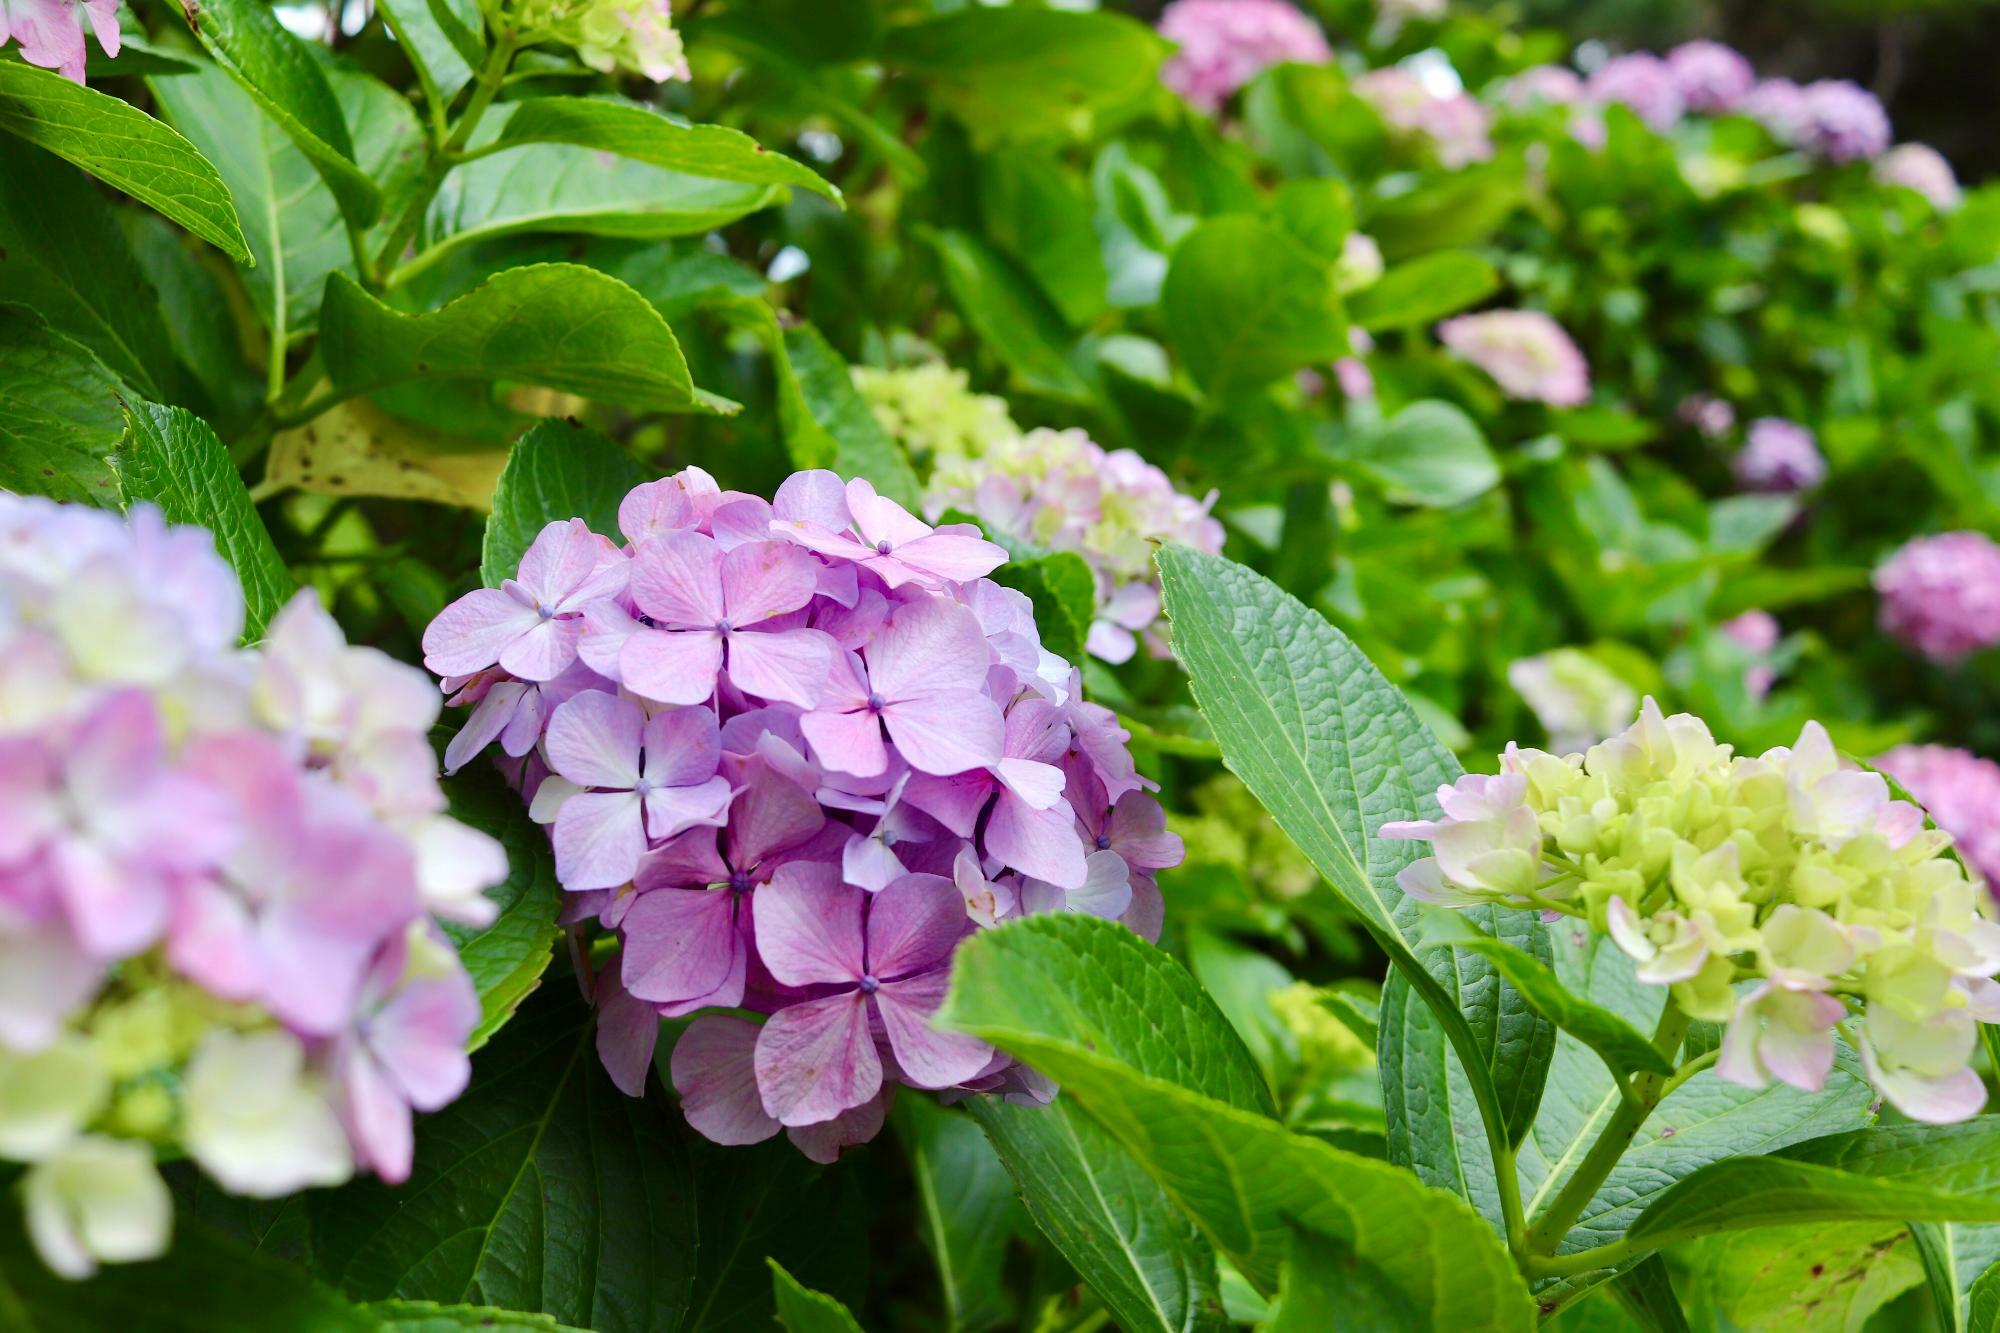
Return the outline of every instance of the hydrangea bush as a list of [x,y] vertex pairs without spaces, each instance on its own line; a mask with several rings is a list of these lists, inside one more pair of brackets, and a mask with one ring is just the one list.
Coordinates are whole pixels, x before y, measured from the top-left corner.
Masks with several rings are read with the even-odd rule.
[[1698,36],[1648,49],[1524,27],[1517,8],[1406,0],[947,3],[943,0],[518,0],[138,7],[0,0],[0,1293],[1,1321],[77,1329],[174,1320],[204,1329],[849,1327],[1084,1330],[1340,1329],[1379,1308],[1396,1328],[1980,1328],[2000,1297],[1996,1151],[1996,466],[2000,195],[1908,137],[1849,71],[1772,65]]

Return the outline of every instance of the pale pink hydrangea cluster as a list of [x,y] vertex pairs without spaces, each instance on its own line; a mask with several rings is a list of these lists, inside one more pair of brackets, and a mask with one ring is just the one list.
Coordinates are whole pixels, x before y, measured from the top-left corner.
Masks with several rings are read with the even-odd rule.
[[1541,311],[1497,310],[1453,317],[1438,326],[1437,336],[1454,355],[1491,375],[1508,397],[1573,407],[1587,401],[1590,394],[1589,368],[1583,354],[1559,324]]
[[1770,493],[1791,493],[1815,489],[1825,481],[1829,468],[1810,429],[1784,418],[1766,417],[1754,420],[1747,429],[1745,446],[1732,458],[1731,468],[1739,486],[1745,490]]
[[2000,544],[1975,531],[1958,531],[1912,539],[1875,571],[1873,582],[1880,599],[1879,620],[1883,629],[1924,655],[1947,665],[2000,643]]
[[445,609],[425,634],[426,661],[471,713],[446,755],[457,766],[497,741],[535,819],[549,826],[570,922],[596,921],[620,941],[618,957],[595,978],[599,1051],[615,1082],[633,1096],[642,1093],[662,1018],[698,1014],[671,1053],[670,1072],[688,1122],[717,1143],[754,1143],[785,1129],[805,1153],[824,1162],[879,1131],[894,1089],[987,1090],[1046,1102],[1051,1086],[979,1041],[931,1028],[958,941],[972,930],[1025,914],[1069,909],[1115,919],[1154,939],[1162,921],[1155,874],[1182,856],[1111,712],[1082,699],[1076,671],[1041,647],[1029,599],[986,578],[1007,556],[968,524],[932,528],[863,482],[816,470],[791,476],[771,500],[727,490],[693,468],[633,489],[618,511],[623,547],[577,520],[548,524],[501,587],[474,591]]
[[1893,148],[1874,161],[1873,172],[1876,180],[1884,184],[1910,189],[1922,196],[1941,212],[1952,210],[1961,202],[1961,189],[1949,161],[1933,148],[1919,143],[1906,143]]
[[179,1147],[226,1191],[267,1198],[346,1179],[357,1167],[400,1182],[410,1171],[413,1110],[432,1110],[457,1096],[470,1074],[464,1046],[481,1013],[471,982],[431,917],[483,925],[495,912],[482,890],[507,874],[498,842],[448,817],[428,734],[440,708],[425,674],[370,648],[351,646],[311,592],[300,592],[272,622],[262,645],[243,651],[244,594],[204,529],[169,526],[148,506],[127,516],[0,493],[0,1156],[28,1161],[29,1230],[49,1264],[69,1276],[163,1251],[172,1212],[153,1164],[155,1147]]
[[1461,92],[1437,94],[1427,89],[1417,76],[1399,67],[1386,67],[1368,72],[1353,81],[1353,91],[1375,109],[1392,133],[1427,144],[1443,168],[1454,170],[1493,158],[1490,111],[1477,100]]
[[1746,652],[1753,660],[1744,670],[1744,688],[1752,699],[1760,701],[1767,698],[1776,681],[1776,669],[1772,662],[1782,639],[1782,627],[1774,616],[1762,609],[1751,609],[1740,614],[1717,627],[1724,636]]
[[1618,56],[1607,61],[1591,74],[1586,86],[1586,96],[1597,105],[1624,105],[1654,130],[1664,132],[1679,122],[1687,110],[1688,103],[1673,66],[1652,53],[1637,52]]
[[1320,64],[1330,60],[1333,54],[1317,24],[1287,0],[1175,0],[1161,13],[1157,31],[1179,48],[1160,71],[1165,84],[1196,107],[1211,113],[1220,109],[1236,91],[1271,66],[1282,63]]
[[107,56],[116,57],[122,47],[116,0],[0,0],[0,48],[15,42],[22,59],[29,64],[57,71],[77,84],[84,81],[87,58],[85,22]]
[[992,445],[980,456],[941,463],[926,491],[926,512],[934,519],[951,509],[970,514],[994,531],[1047,552],[1075,552],[1089,565],[1096,580],[1095,613],[1085,646],[1094,657],[1116,664],[1131,659],[1142,636],[1157,657],[1167,654],[1153,553],[1162,544],[1183,544],[1211,554],[1220,552],[1225,534],[1210,512],[1217,497],[1213,491],[1199,500],[1178,492],[1164,472],[1128,448],[1107,452],[1080,429],[1040,429]]
[[1902,785],[1946,833],[1951,834],[1967,863],[1986,881],[1989,892],[2000,892],[2000,764],[1962,749],[1938,745],[1906,745],[1887,752],[1875,764]]

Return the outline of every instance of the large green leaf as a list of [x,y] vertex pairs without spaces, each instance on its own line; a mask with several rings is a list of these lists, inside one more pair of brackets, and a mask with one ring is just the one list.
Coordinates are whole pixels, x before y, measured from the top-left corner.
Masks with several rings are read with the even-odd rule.
[[171,523],[200,525],[212,531],[218,551],[234,569],[242,585],[246,609],[245,641],[255,642],[297,589],[226,448],[207,424],[185,409],[138,401],[127,408],[128,437],[114,459],[127,503],[145,501],[156,505]]
[[482,1003],[482,1019],[470,1038],[473,1050],[486,1043],[514,1014],[522,1002],[540,983],[562,929],[556,924],[561,897],[546,829],[532,822],[521,799],[490,765],[475,764],[445,780],[450,815],[498,840],[507,855],[508,876],[486,892],[500,910],[494,921],[483,927],[446,925]]
[[523,553],[547,524],[580,516],[595,533],[617,539],[619,505],[629,491],[649,476],[628,451],[597,431],[564,421],[550,420],[539,423],[514,445],[498,483],[483,539],[481,575],[488,588],[515,576]]
[[802,323],[781,329],[770,306],[761,301],[739,302],[731,307],[732,317],[749,319],[771,356],[778,383],[779,418],[788,453],[795,468],[829,468],[845,478],[865,477],[881,493],[913,510],[920,508],[920,486],[906,454],[885,431],[855,387],[849,365],[816,328]]
[[166,116],[215,164],[234,199],[254,265],[241,274],[251,298],[268,327],[284,329],[288,334],[309,330],[316,323],[327,275],[337,270],[351,270],[352,255],[336,202],[306,158],[230,77],[206,62],[196,73],[151,79],[148,85]]
[[922,23],[890,28],[882,48],[885,63],[925,81],[933,98],[963,121],[979,144],[1074,134],[1078,122],[1149,92],[1167,47],[1151,30],[1125,15],[1035,8],[974,6]]
[[447,1305],[434,1302],[393,1300],[368,1303],[357,1310],[377,1333],[550,1333],[572,1333],[572,1328],[546,1316],[472,1305]]
[[1161,307],[1169,336],[1189,374],[1207,391],[1221,395],[1257,388],[1310,363],[1329,361],[1349,353],[1348,334],[1329,264],[1305,249],[1278,224],[1247,215],[1233,214],[1211,218],[1192,230],[1175,250],[1162,289]]
[[948,1330],[971,1333],[1000,1325],[1007,1319],[1008,1303],[1004,1269],[1009,1242],[1023,1219],[1008,1173],[977,1122],[963,1111],[940,1106],[925,1097],[901,1097],[892,1113],[896,1133],[908,1158],[922,1224],[920,1235],[938,1271]]
[[1381,486],[1387,498],[1397,503],[1444,508],[1458,506],[1493,489],[1501,481],[1501,468],[1479,426],[1458,407],[1442,401],[1426,400],[1412,403],[1378,426],[1341,439],[1336,452]]
[[534,96],[512,104],[512,111],[487,149],[494,151],[526,144],[562,144],[604,152],[697,178],[760,185],[796,186],[839,201],[840,191],[805,164],[768,149],[749,136],[725,126],[679,122],[641,104],[595,98]]
[[1081,402],[1090,399],[1090,389],[1069,358],[1072,341],[1059,313],[1044,294],[1007,259],[978,238],[956,230],[925,233],[937,255],[946,288],[963,316],[1005,366],[1022,389],[1051,398]]
[[341,273],[330,278],[321,318],[320,354],[336,392],[350,396],[410,380],[435,379],[514,380],[633,407],[665,411],[714,411],[735,406],[694,388],[674,333],[645,299],[616,279],[578,265],[544,264],[506,270],[438,311],[407,315],[386,305]]
[[988,236],[1027,269],[1069,325],[1083,326],[1106,308],[1108,295],[1108,274],[1093,219],[1093,203],[1071,179],[1054,153],[1022,146],[989,154],[980,159],[978,183],[980,219]]
[[688,1148],[662,1098],[628,1099],[609,1082],[594,1051],[592,1013],[568,985],[538,997],[475,1059],[472,1083],[458,1101],[418,1122],[415,1165],[410,1181],[398,1189],[368,1180],[310,1197],[315,1265],[323,1277],[358,1299],[406,1299],[491,1305],[551,1315],[565,1323],[606,1332],[677,1329],[692,1300],[696,1257],[696,1197]]
[[53,328],[89,348],[112,371],[143,392],[163,394],[175,374],[170,341],[156,301],[107,200],[83,172],[25,141],[0,135],[0,301],[31,305]]
[[1444,251],[1427,254],[1388,270],[1374,283],[1349,298],[1348,311],[1354,322],[1373,332],[1426,324],[1481,301],[1500,287],[1499,275],[1491,261],[1467,251]]
[[1046,1108],[1015,1106],[996,1098],[976,1098],[969,1105],[1009,1172],[1037,1226],[1101,1298],[1127,1333],[1219,1333],[1224,1327],[1214,1251],[1189,1220],[1111,1134],[1078,1108],[1074,1099],[1060,1097]]
[[241,262],[250,256],[229,191],[215,168],[179,133],[124,101],[74,83],[52,71],[12,62],[0,64],[0,130],[7,130],[71,162],[159,212]]
[[1535,1009],[1593,1049],[1620,1078],[1628,1078],[1645,1071],[1668,1076],[1675,1067],[1673,1060],[1656,1049],[1651,1040],[1618,1015],[1566,990],[1548,963],[1527,954],[1509,942],[1489,936],[1467,937],[1451,936],[1452,946],[1484,956]]
[[1508,1255],[1485,1221],[1459,1197],[1425,1186],[1407,1171],[1291,1133],[1259,1108],[1268,1104],[1262,1081],[1234,1033],[1178,966],[1117,924],[1075,914],[1032,918],[975,936],[960,947],[950,993],[936,1023],[978,1035],[1051,1076],[1120,1142],[1255,1284],[1268,1293],[1276,1284],[1295,1225],[1332,1237],[1376,1269],[1404,1303],[1411,1329],[1528,1330],[1535,1308]]
[[2000,1263],[2000,1225],[1941,1222],[1919,1222],[1909,1228],[1918,1251],[1944,1333],[1971,1333],[1975,1326],[1970,1323],[1971,1291],[1984,1274]]
[[[1907,1230],[1897,1221],[1819,1222],[1704,1238],[1676,1249],[1690,1308],[1714,1307],[1736,1327],[1784,1333],[1844,1333],[1862,1329],[1881,1306],[1921,1281],[1921,1268]],[[1657,1254],[1646,1262],[1663,1265]]]
[[1986,1116],[1952,1126],[1894,1125],[1807,1140],[1770,1155],[1735,1157],[1709,1165],[1677,1182],[1646,1208],[1629,1230],[1632,1241],[1654,1248],[1691,1236],[1824,1218],[1935,1221],[2000,1222],[2000,1116]]
[[476,4],[446,0],[381,0],[380,10],[398,41],[404,45],[419,78],[426,100],[439,107],[447,106],[472,78],[482,23]]
[[1476,245],[1484,241],[1524,202],[1527,194],[1524,168],[1518,158],[1479,165],[1447,175],[1407,193],[1384,199],[1365,221],[1365,229],[1378,239],[1385,256],[1393,262],[1445,248]]
[[1034,605],[1036,622],[1047,649],[1075,665],[1083,663],[1088,635],[1095,613],[1096,582],[1087,564],[1075,552],[1057,552],[1023,558],[1012,558],[993,572],[994,581],[1026,594]]
[[[781,1136],[757,1145],[724,1147],[693,1140],[699,1203],[694,1302],[679,1325],[681,1333],[725,1333],[772,1327],[775,1294],[766,1258],[775,1258],[801,1281],[814,1289],[858,1300],[863,1292],[869,1250],[864,1203],[854,1169],[825,1169],[805,1158],[787,1138]],[[841,1218],[844,1225],[827,1226],[828,1218]]]
[[843,1304],[833,1296],[805,1287],[774,1258],[767,1261],[771,1270],[778,1323],[789,1333],[863,1333],[861,1327]]
[[305,43],[283,28],[271,7],[260,0],[191,0],[182,9],[190,25],[221,68],[233,78],[309,160],[338,201],[342,215],[356,228],[365,228],[375,221],[381,210],[381,191],[357,165],[348,126],[322,67]]
[[1397,1333],[1406,1326],[1403,1315],[1407,1307],[1400,1294],[1372,1265],[1356,1256],[1348,1245],[1311,1231],[1299,1229],[1292,1234],[1291,1247],[1282,1274],[1277,1301],[1269,1317],[1259,1323],[1257,1333]]
[[51,329],[38,315],[22,306],[0,305],[0,489],[116,508],[119,500],[119,481],[110,459],[124,433],[124,387],[87,349]]

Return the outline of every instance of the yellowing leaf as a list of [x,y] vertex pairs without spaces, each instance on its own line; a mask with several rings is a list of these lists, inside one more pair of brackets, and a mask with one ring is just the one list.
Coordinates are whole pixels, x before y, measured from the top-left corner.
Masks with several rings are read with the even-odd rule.
[[311,422],[273,437],[267,464],[266,483],[329,495],[415,499],[488,512],[508,449],[445,436],[390,416],[362,398],[338,404]]

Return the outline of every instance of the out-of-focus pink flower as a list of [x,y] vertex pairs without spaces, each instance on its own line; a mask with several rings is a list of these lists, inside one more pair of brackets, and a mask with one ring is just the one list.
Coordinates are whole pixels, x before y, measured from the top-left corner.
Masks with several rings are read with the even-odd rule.
[[2000,892],[2000,764],[1962,749],[1936,745],[1903,745],[1881,756],[1875,764],[1908,790],[1942,830],[1952,835],[1967,863],[1985,879],[1990,891]]
[[2000,643],[2000,545],[1979,532],[1959,531],[1912,539],[1874,572],[1874,584],[1880,598],[1880,622],[1883,629],[1932,659],[1949,664]]
[[1801,93],[1803,123],[1800,129],[1800,146],[1836,164],[1868,159],[1884,152],[1891,142],[1891,127],[1886,113],[1876,95],[1848,80],[1820,80],[1806,86]]
[[1732,459],[1732,469],[1739,485],[1745,490],[1776,493],[1787,493],[1814,489],[1826,479],[1828,468],[1811,431],[1797,423],[1781,418],[1767,417],[1754,420],[1748,428],[1745,447]]
[[1676,88],[1687,108],[1696,112],[1722,113],[1734,110],[1756,83],[1756,75],[1749,61],[1732,47],[1710,40],[1695,40],[1681,44],[1667,54],[1666,63]]
[[1707,438],[1716,439],[1726,435],[1735,425],[1736,417],[1734,409],[1727,401],[1705,394],[1691,394],[1682,400],[1677,411],[1678,419],[1694,427]]
[[1582,102],[1586,96],[1584,83],[1580,76],[1566,67],[1554,65],[1539,65],[1519,72],[1506,81],[1500,93],[1503,101],[1514,108],[1525,108],[1537,105],[1570,106]]
[[1880,157],[1874,165],[1874,176],[1880,183],[1915,190],[1941,212],[1956,208],[1961,200],[1961,190],[1949,161],[1933,148],[1919,143],[1908,143],[1894,147]]
[[116,0],[0,0],[0,47],[13,40],[27,63],[56,71],[76,83],[83,84],[87,54],[84,31],[85,19],[107,57],[117,57],[121,48],[121,36],[116,13]]
[[[1758,608],[1740,614],[1719,626],[1721,633],[1758,659],[1769,657],[1777,649],[1782,633],[1779,622],[1768,612]],[[1775,681],[1775,670],[1769,663],[1759,660],[1746,668],[1744,678],[1745,688],[1753,699],[1761,700],[1767,697]]]
[[1372,105],[1391,131],[1428,143],[1441,165],[1452,170],[1492,158],[1494,150],[1491,140],[1491,112],[1482,104],[1462,92],[1439,96],[1432,93],[1409,71],[1393,66],[1370,71],[1353,81],[1353,91]]
[[1640,52],[1622,55],[1609,60],[1591,75],[1586,88],[1591,99],[1602,104],[1614,103],[1626,106],[1655,131],[1665,132],[1679,122],[1687,108],[1679,85],[1667,62],[1652,54]]
[[1548,315],[1535,311],[1499,310],[1455,317],[1438,326],[1438,337],[1453,354],[1489,373],[1510,398],[1545,402],[1557,406],[1576,406],[1588,400],[1590,391],[1588,366],[1582,354],[1564,330]]
[[1331,60],[1332,53],[1316,23],[1286,0],[1174,0],[1162,13],[1157,27],[1161,35],[1180,47],[1160,71],[1166,84],[1196,107],[1213,114],[1237,91],[1271,66],[1281,63],[1319,64]]
[[1794,147],[1799,146],[1809,120],[1804,90],[1792,80],[1781,78],[1770,78],[1759,81],[1739,104],[1739,110],[1762,125],[1778,143]]

